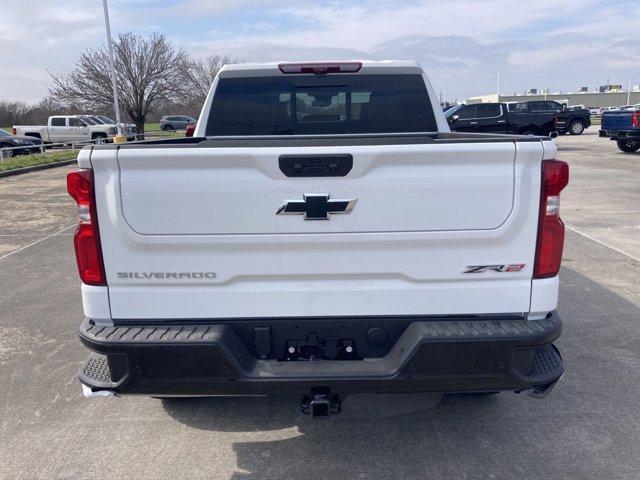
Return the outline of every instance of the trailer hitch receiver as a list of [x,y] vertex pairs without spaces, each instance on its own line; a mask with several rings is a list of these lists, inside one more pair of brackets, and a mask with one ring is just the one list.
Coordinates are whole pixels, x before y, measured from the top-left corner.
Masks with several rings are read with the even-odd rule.
[[328,387],[316,387],[311,389],[310,395],[304,395],[301,400],[301,412],[310,415],[314,418],[326,418],[341,411],[341,401],[338,394],[332,394]]

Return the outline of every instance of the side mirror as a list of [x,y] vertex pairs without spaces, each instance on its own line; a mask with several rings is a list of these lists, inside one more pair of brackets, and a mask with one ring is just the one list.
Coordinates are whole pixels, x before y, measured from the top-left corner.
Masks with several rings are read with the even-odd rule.
[[459,115],[452,115],[450,119],[450,123],[454,123],[458,121],[459,119]]

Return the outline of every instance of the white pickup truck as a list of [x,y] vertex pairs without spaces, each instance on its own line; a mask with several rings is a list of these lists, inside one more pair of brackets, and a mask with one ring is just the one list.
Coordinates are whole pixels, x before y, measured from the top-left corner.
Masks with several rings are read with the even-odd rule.
[[564,372],[563,362],[552,341],[560,335],[561,321],[556,312],[564,227],[559,217],[559,194],[568,182],[568,165],[556,159],[556,146],[546,137],[451,133],[426,75],[414,61],[225,65],[218,74],[200,116],[194,137],[84,148],[78,158],[80,169],[68,175],[68,190],[78,204],[79,220],[75,241],[85,315],[79,331],[82,342],[93,352],[79,373],[86,396],[145,394],[154,396],[263,395],[275,392],[299,392],[302,411],[320,417],[340,410],[340,395],[352,392],[470,392],[525,391],[543,397]]
[[84,141],[105,139],[117,133],[115,125],[91,124],[87,123],[81,115],[73,115],[69,116],[50,116],[46,125],[38,125],[34,126],[20,125],[13,126],[13,134],[18,135],[34,137],[41,139],[45,143],[68,143]]

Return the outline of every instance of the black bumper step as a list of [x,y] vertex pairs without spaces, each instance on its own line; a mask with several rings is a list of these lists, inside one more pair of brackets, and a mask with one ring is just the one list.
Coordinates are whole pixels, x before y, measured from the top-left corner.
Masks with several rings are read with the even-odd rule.
[[[502,338],[510,340],[517,338],[525,340],[558,333],[562,323],[556,314],[542,320],[472,320],[450,321],[416,321],[411,324],[420,330],[420,335],[425,341],[436,340],[498,340]],[[148,326],[116,326],[110,327],[94,325],[90,319],[85,319],[80,328],[80,335],[85,343],[96,345],[107,344],[112,346],[131,344],[195,344],[216,341],[227,326],[222,324],[212,325]]]
[[552,343],[545,346],[537,349],[536,348],[532,366],[529,377],[529,381],[540,383],[546,381],[550,375],[554,375],[563,365],[561,357],[556,347]]
[[[311,387],[326,386],[336,392],[435,391],[524,390],[554,382],[565,372],[561,357],[551,342],[559,336],[563,324],[555,313],[545,319],[536,321],[495,319],[459,321],[416,321],[410,324],[384,357],[358,360],[281,361],[257,358],[228,325],[134,326],[100,327],[87,320],[80,327],[80,338],[94,352],[80,373],[80,380],[93,389],[111,389],[119,393],[204,395],[263,394],[278,391],[308,392]],[[105,370],[105,361],[109,370],[108,377]]]
[[112,388],[116,385],[112,380],[107,356],[93,352],[92,352],[79,372],[79,378],[84,384],[88,384],[92,386],[107,389]]

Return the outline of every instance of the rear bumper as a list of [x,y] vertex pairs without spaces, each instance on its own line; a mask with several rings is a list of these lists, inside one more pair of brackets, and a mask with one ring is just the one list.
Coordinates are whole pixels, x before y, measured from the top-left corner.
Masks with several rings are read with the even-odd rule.
[[621,130],[617,131],[613,130],[605,130],[601,129],[599,132],[599,137],[609,138],[612,140],[634,140],[640,141],[640,130],[627,130],[629,131]]
[[282,361],[257,358],[229,325],[135,326],[100,327],[85,319],[80,328],[80,339],[93,352],[79,373],[80,381],[92,392],[107,391],[117,394],[170,395],[264,395],[277,392],[307,393],[313,387],[327,387],[338,393],[361,392],[380,392],[437,391],[446,392],[544,389],[558,380],[564,372],[563,362],[552,341],[559,336],[562,326],[560,318],[554,313],[540,321],[489,319],[411,321],[384,356],[359,360],[313,360]]

